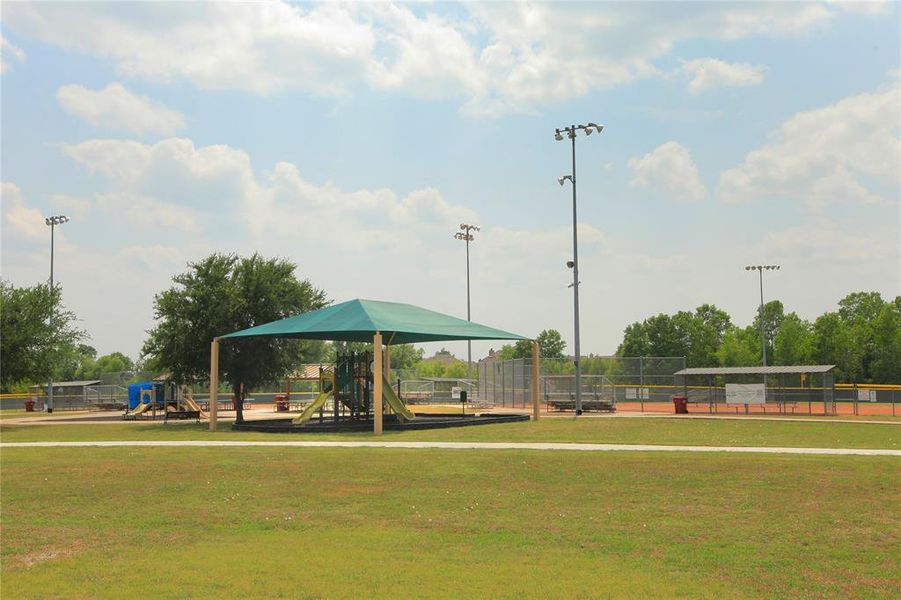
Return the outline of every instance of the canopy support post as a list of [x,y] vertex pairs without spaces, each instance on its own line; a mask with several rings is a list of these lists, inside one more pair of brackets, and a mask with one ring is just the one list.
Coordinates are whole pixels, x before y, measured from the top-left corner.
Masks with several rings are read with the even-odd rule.
[[373,337],[373,365],[372,369],[373,375],[373,414],[374,422],[373,435],[380,436],[383,432],[383,401],[382,396],[383,392],[382,339],[382,334],[378,330]]
[[218,403],[219,371],[219,338],[215,337],[211,344],[210,367],[210,387],[209,410],[209,431],[216,431],[217,427],[218,413],[217,415]]
[[531,390],[533,414],[532,419],[536,422],[540,417],[539,399],[540,358],[540,347],[537,341],[532,341],[532,354],[531,377]]

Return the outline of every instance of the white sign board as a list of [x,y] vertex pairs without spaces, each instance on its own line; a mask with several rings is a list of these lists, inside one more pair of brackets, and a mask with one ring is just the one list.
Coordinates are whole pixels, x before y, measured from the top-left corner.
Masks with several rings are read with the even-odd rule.
[[877,402],[876,394],[876,390],[858,389],[858,402]]
[[461,387],[457,386],[453,386],[451,389],[451,395],[453,400],[460,400],[461,392]]
[[765,384],[731,384],[727,383],[725,387],[726,402],[730,404],[765,404],[766,398],[766,388]]
[[626,387],[625,390],[625,396],[627,400],[649,400],[649,388],[642,388]]

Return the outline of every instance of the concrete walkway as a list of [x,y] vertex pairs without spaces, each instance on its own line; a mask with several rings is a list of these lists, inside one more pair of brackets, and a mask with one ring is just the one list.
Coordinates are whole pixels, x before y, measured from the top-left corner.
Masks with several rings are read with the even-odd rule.
[[221,441],[83,441],[61,442],[20,442],[0,443],[0,449],[48,447],[70,448],[75,447],[265,447],[292,448],[376,448],[401,449],[485,450],[552,450],[597,452],[624,451],[639,452],[748,453],[811,455],[901,456],[901,450],[878,449],[821,448],[767,447],[698,446],[622,444],[560,443],[506,443],[484,442],[391,442],[369,441]]

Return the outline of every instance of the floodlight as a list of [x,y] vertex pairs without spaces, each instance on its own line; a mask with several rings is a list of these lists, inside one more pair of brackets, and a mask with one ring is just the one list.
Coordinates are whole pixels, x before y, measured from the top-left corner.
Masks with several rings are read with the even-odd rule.
[[566,266],[571,269],[573,268],[575,264],[574,261],[571,260],[566,262]]
[[559,129],[556,129],[555,132],[555,140],[560,141],[564,140],[563,139],[563,137]]

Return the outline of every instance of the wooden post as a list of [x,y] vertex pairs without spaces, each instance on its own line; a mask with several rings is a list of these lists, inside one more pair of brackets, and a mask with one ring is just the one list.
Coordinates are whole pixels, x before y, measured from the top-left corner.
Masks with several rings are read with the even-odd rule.
[[539,402],[539,389],[540,367],[540,347],[537,341],[532,341],[532,357],[531,380],[531,389],[533,409],[533,420],[537,421],[540,415]]
[[219,337],[213,339],[211,346],[210,371],[210,387],[209,410],[209,431],[216,431],[217,425],[217,419],[219,376]]
[[382,336],[380,332],[375,332],[373,339],[373,397],[374,435],[382,435],[383,431],[383,401],[382,399],[383,387],[382,344]]

